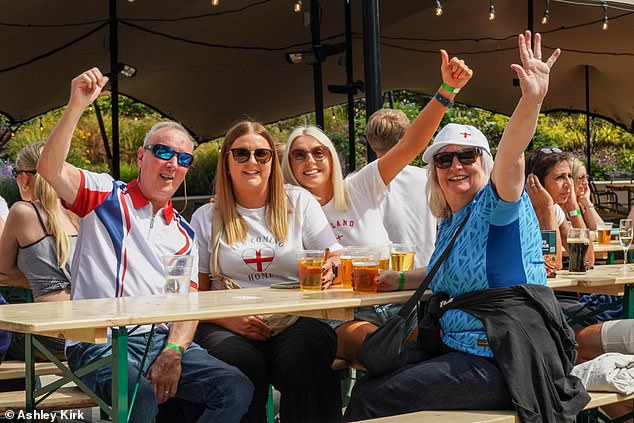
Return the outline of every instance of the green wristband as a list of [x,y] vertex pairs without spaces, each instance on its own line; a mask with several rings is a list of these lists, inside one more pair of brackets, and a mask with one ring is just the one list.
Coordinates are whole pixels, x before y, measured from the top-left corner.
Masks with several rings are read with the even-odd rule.
[[455,88],[448,85],[444,82],[441,85],[442,88],[449,92],[456,94],[460,92],[460,88]]
[[399,271],[400,279],[399,285],[397,289],[398,291],[402,291],[404,289],[405,281],[405,276],[403,271]]
[[184,354],[185,350],[184,348],[176,344],[172,343],[167,343],[164,348],[165,349],[173,349],[178,351],[182,354],[180,355]]

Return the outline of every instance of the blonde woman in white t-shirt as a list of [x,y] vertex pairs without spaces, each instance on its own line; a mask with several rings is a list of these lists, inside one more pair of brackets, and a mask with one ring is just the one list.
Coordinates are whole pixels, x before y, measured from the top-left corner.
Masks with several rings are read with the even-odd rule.
[[[282,163],[283,174],[287,182],[304,187],[312,193],[319,202],[339,242],[344,246],[363,245],[387,245],[390,241],[384,226],[380,206],[388,191],[387,186],[404,168],[422,152],[435,132],[445,113],[452,104],[457,92],[468,83],[473,73],[463,61],[455,57],[450,60],[446,51],[441,50],[441,64],[442,84],[433,98],[413,122],[400,141],[382,157],[344,180],[337,153],[332,142],[319,128],[312,126],[296,128],[289,136]],[[371,311],[356,316],[356,320],[336,326],[339,346],[337,355],[351,362],[356,362],[358,351],[368,333],[374,331],[383,319]]]
[[[296,249],[341,250],[319,205],[308,192],[298,187],[284,186],[273,138],[259,122],[241,121],[228,130],[222,146],[217,170],[215,203],[205,204],[191,217],[199,248],[199,290],[213,289],[229,278],[244,288],[268,285],[297,279]],[[336,333],[329,325],[319,320],[302,317],[279,333],[275,332],[270,319],[264,316],[254,316],[220,319],[200,323],[195,340],[214,356],[240,369],[254,383],[255,391],[250,407],[241,422],[266,422],[266,406],[269,383],[281,392],[281,422],[337,422],[342,418],[339,377],[330,369],[337,349]],[[327,288],[334,278],[332,267],[338,260],[336,252],[322,267],[322,288]]]

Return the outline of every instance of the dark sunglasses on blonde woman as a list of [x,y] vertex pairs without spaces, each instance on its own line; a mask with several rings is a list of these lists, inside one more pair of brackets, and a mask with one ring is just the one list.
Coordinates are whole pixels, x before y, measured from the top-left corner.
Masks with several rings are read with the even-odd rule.
[[478,147],[471,148],[466,148],[453,152],[444,152],[438,153],[433,156],[433,160],[436,168],[442,169],[446,169],[452,166],[454,156],[458,159],[461,164],[465,165],[469,165],[473,164],[476,160],[478,156],[482,155],[482,149]]
[[253,154],[255,161],[259,164],[264,164],[268,163],[271,159],[273,155],[273,150],[264,148],[258,148],[254,150],[250,150],[246,148],[233,148],[228,151],[230,151],[235,161],[240,164],[245,163],[250,159]]
[[326,159],[327,155],[327,149],[323,147],[316,147],[309,151],[307,150],[297,149],[291,150],[290,155],[291,159],[295,161],[303,161],[307,160],[309,155],[316,161],[322,161]]

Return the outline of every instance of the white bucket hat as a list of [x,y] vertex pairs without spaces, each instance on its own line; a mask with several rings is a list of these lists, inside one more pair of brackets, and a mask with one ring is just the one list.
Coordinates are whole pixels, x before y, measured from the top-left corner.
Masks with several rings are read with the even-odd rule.
[[444,147],[450,145],[458,145],[468,147],[479,147],[486,152],[492,157],[488,141],[482,132],[473,126],[460,124],[450,123],[443,127],[438,133],[434,139],[433,143],[426,149],[423,155],[423,160],[427,163],[433,163],[433,156],[437,153]]

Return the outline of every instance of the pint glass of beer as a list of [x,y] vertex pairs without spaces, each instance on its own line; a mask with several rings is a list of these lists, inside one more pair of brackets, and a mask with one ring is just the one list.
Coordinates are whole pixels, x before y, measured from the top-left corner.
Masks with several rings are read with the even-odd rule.
[[602,222],[597,224],[598,242],[601,245],[610,245],[611,239],[611,234],[613,223],[609,222]]
[[390,259],[391,257],[391,269],[395,271],[408,271],[413,269],[414,267],[415,250],[416,244],[410,243],[396,243],[392,245]]
[[343,252],[341,257],[340,276],[343,288],[349,289],[353,289],[352,263],[352,257],[365,257],[368,250],[368,247],[354,246],[349,246],[344,248]]
[[298,265],[298,276],[301,290],[310,291],[317,291],[321,290],[322,283],[321,282],[322,273],[321,269],[324,262],[324,251],[320,250],[299,250],[296,254]]
[[586,262],[586,255],[589,245],[589,230],[585,228],[569,228],[567,243],[570,264],[569,269],[570,273],[585,273],[587,269]]
[[366,250],[365,252],[356,254],[352,256],[353,280],[354,292],[359,293],[377,293],[377,286],[374,282],[375,277],[377,277],[380,263],[380,252],[373,250]]

